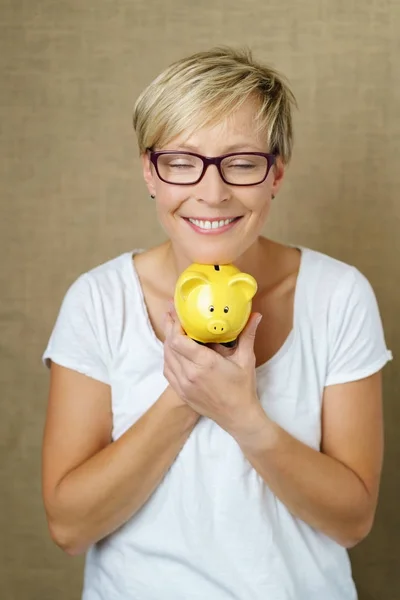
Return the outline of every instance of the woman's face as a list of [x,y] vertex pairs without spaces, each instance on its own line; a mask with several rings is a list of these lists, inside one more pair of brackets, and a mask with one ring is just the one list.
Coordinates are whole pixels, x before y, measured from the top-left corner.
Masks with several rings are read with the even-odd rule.
[[[144,177],[150,193],[156,196],[157,213],[161,224],[171,241],[174,251],[179,258],[188,264],[195,262],[206,264],[222,264],[233,263],[257,241],[270,210],[271,196],[276,194],[282,181],[284,169],[279,159],[261,184],[241,187],[225,183],[220,176],[216,166],[211,164],[199,183],[191,185],[173,185],[163,182],[158,176],[147,155],[143,159]],[[170,150],[189,151],[209,157],[214,157],[233,152],[269,152],[265,139],[254,130],[255,105],[249,100],[228,119],[212,126],[202,128],[189,138],[178,136],[165,147],[154,150]],[[206,225],[204,221],[216,219],[222,220],[240,217],[232,224],[221,228],[201,229],[198,225]],[[191,224],[189,218],[203,221],[203,223]],[[243,168],[243,164],[238,163],[232,166],[233,169]],[[179,171],[178,160],[173,168]]]

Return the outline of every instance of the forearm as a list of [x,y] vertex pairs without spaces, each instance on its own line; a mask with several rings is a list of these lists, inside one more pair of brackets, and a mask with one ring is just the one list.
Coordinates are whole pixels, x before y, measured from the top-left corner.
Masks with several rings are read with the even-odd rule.
[[294,515],[316,529],[324,533],[345,547],[352,547],[367,535],[372,524],[375,501],[370,495],[362,480],[350,469],[338,461],[304,444],[290,435],[266,416],[259,418],[259,426],[250,433],[242,428],[240,432],[234,435],[244,454],[272,491],[290,511]]
[[187,440],[199,417],[192,409],[185,405],[177,403],[174,397],[175,393],[169,386],[153,406],[117,440],[109,445],[64,477],[57,486],[49,520],[53,536],[59,544],[70,554],[82,553],[89,546],[112,532],[124,523],[141,508],[159,484]]

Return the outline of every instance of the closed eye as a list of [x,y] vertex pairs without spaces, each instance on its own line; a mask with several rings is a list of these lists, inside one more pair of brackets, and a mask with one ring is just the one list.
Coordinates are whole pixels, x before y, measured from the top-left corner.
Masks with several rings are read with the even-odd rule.
[[252,164],[232,164],[227,168],[249,169],[248,170],[256,168],[256,165]]
[[170,168],[179,169],[185,169],[194,168],[194,165],[188,164],[170,164],[169,166]]

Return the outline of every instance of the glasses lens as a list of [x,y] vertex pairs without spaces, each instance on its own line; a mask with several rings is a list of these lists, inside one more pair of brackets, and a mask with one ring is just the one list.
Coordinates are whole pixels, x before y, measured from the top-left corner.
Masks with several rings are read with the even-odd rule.
[[200,158],[186,154],[163,154],[158,156],[158,169],[161,177],[166,181],[171,183],[186,184],[194,182],[198,180],[201,174],[203,167],[203,163]]
[[221,168],[225,178],[229,182],[233,184],[246,185],[254,184],[262,181],[265,177],[268,167],[268,161],[266,157],[257,155],[243,155],[227,156],[221,163]]

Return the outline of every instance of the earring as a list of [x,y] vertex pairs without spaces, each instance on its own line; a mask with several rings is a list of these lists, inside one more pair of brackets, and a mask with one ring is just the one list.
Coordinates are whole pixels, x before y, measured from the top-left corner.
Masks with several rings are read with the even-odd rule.
[[276,199],[275,198],[275,196],[273,193],[272,195],[272,200]]
[[151,199],[155,200],[153,199],[155,199],[155,195],[152,194],[150,195]]

